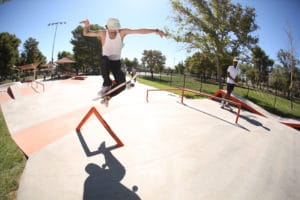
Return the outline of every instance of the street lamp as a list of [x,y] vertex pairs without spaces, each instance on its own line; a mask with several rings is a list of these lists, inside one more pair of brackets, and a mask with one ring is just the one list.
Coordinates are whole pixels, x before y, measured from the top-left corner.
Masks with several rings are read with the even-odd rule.
[[53,65],[53,55],[55,42],[56,36],[57,26],[59,25],[66,24],[66,22],[55,22],[53,23],[49,23],[48,26],[52,26],[55,25],[54,39],[53,40],[52,51],[51,62]]

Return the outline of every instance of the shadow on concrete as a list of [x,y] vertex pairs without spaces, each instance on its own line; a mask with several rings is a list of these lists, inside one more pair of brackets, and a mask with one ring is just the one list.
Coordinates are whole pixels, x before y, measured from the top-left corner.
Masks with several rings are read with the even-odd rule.
[[[243,126],[242,125],[233,123],[217,116],[210,113],[208,113],[204,111],[194,107],[186,104],[184,103],[182,104],[183,103],[179,103],[185,106],[186,107],[202,113],[209,116],[217,119],[224,122],[229,124],[243,129],[249,132],[250,132],[250,130]],[[231,113],[235,113],[236,114],[234,111],[230,111]]]
[[266,127],[260,122],[250,117],[253,117],[251,116],[246,116],[240,115],[240,118],[242,118],[253,125],[257,126],[261,126],[263,128],[268,131],[271,131],[271,129],[267,127]]
[[[263,128],[268,131],[270,131],[270,128],[266,127],[260,122],[254,119],[253,120],[253,116],[241,115],[240,114],[240,118],[244,119],[245,120],[251,124],[259,127],[259,126]],[[236,111],[225,108],[223,109],[227,110],[232,113],[237,114],[237,112]],[[239,126],[241,126],[240,124]]]
[[89,175],[85,181],[84,186],[84,190],[83,199],[86,200],[112,199],[117,200],[139,200],[140,198],[136,193],[138,186],[133,186],[132,191],[120,183],[125,175],[126,171],[124,167],[113,155],[109,149],[105,147],[105,141],[99,146],[99,152],[103,154],[105,159],[105,163],[101,166],[93,163],[89,163],[85,168],[85,170]]
[[[77,135],[82,146],[85,153],[87,157],[89,157],[99,154],[103,153],[98,149],[98,150],[92,152],[88,146],[81,132],[79,131],[77,131]],[[106,149],[110,151],[116,149],[120,147],[121,146],[118,146],[117,144],[109,147],[106,147]]]
[[[232,125],[234,125],[247,131],[250,132],[250,130],[243,126],[239,124],[232,123],[219,117],[214,115],[201,110],[192,106],[186,104],[182,104],[185,106],[192,109],[207,115],[211,117],[213,117],[217,119]],[[253,116],[248,116],[240,115],[240,119],[241,118],[245,120],[251,124],[257,126],[259,126],[263,128],[268,131],[271,131],[271,129],[267,127],[266,127],[260,122],[252,118],[251,117]],[[236,114],[238,113],[232,110],[227,110],[230,112],[234,114]]]

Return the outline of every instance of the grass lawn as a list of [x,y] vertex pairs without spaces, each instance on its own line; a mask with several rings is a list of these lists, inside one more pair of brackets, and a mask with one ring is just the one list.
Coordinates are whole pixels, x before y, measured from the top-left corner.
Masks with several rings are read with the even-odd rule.
[[0,200],[9,200],[16,199],[16,192],[18,188],[19,178],[22,173],[26,163],[26,159],[23,153],[19,149],[12,139],[5,122],[2,111],[0,106]]

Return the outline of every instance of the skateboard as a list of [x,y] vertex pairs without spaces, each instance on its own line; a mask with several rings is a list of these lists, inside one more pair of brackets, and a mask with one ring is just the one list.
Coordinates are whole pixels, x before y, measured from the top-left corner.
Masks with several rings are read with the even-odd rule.
[[131,89],[135,84],[134,85],[133,80],[135,80],[138,75],[139,74],[135,74],[134,76],[127,81],[118,85],[107,91],[104,95],[100,96],[97,97],[92,100],[97,100],[101,99],[100,103],[106,105],[104,106],[108,107],[110,99],[113,98],[109,95],[116,91],[122,87],[124,87],[126,84],[126,89]]
[[225,105],[221,107],[222,109],[227,110],[231,112],[233,112],[233,108],[232,110],[231,106],[227,106]]

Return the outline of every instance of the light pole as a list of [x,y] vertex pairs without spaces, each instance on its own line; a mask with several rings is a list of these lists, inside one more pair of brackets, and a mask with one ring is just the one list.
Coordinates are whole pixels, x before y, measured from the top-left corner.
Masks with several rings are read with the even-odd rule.
[[49,23],[48,26],[52,26],[55,25],[54,39],[53,40],[52,51],[51,62],[53,65],[53,58],[54,48],[56,36],[57,27],[60,23],[60,25],[65,24],[67,23],[65,22],[52,22],[54,23]]

